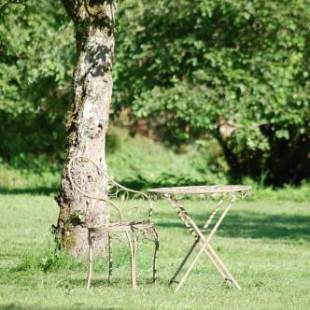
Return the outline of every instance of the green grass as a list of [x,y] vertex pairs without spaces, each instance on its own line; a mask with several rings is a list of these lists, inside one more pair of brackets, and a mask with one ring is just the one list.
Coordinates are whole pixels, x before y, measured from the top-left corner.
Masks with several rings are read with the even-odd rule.
[[[130,288],[129,257],[125,243],[115,241],[114,254],[115,273],[112,285],[108,286],[106,281],[107,267],[103,259],[98,259],[95,268],[94,285],[88,292],[84,287],[86,264],[61,255],[58,261],[52,260],[53,240],[49,230],[50,225],[56,221],[58,210],[52,196],[17,194],[1,194],[0,199],[1,216],[0,221],[0,309],[183,309],[310,309],[309,293],[310,281],[310,228],[309,221],[310,213],[309,202],[305,201],[299,202],[287,200],[268,199],[250,200],[237,203],[225,221],[213,243],[215,248],[234,274],[242,287],[241,291],[226,287],[222,282],[220,276],[206,259],[202,257],[182,290],[177,293],[167,287],[167,283],[172,274],[191,242],[191,236],[186,232],[171,208],[164,202],[159,202],[156,206],[155,219],[160,234],[159,283],[155,287],[149,283],[151,276],[151,243],[141,243],[138,262],[139,276],[139,289],[135,292]],[[200,202],[188,202],[188,209],[200,224],[204,221],[208,206]]]

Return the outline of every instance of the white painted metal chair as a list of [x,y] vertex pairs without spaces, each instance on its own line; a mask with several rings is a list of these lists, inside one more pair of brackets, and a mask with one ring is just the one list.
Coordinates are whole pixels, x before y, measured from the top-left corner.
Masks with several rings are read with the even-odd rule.
[[[69,178],[73,188],[80,194],[95,201],[98,200],[104,201],[109,208],[109,213],[108,222],[102,223],[87,224],[89,252],[88,258],[87,289],[91,286],[93,270],[94,254],[93,242],[97,235],[103,231],[107,234],[108,247],[108,282],[110,283],[112,275],[113,266],[112,253],[112,245],[113,235],[117,233],[124,234],[129,246],[131,259],[131,274],[132,286],[135,290],[137,286],[136,266],[136,262],[138,242],[138,235],[142,236],[146,239],[154,242],[155,247],[153,257],[152,270],[153,274],[152,279],[154,284],[156,281],[156,264],[159,247],[159,240],[155,225],[151,220],[152,214],[152,201],[146,193],[130,189],[116,182],[107,172],[100,169],[98,165],[90,159],[80,156],[72,158],[69,164]],[[109,191],[96,194],[92,194],[85,192],[74,178],[72,173],[76,166],[82,167],[80,165],[92,165],[97,172],[98,180],[103,178]],[[122,209],[131,207],[135,209],[131,214],[136,217],[132,219],[128,218],[124,219]],[[142,211],[147,205],[147,213],[144,218],[137,218],[138,214],[144,213]],[[128,200],[133,200],[132,203],[124,204]],[[123,207],[119,206],[120,200]]]

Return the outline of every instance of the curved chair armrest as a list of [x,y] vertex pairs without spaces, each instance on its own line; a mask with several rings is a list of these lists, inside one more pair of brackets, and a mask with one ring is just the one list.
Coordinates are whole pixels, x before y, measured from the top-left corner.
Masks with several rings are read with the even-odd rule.
[[114,208],[117,212],[118,213],[119,223],[123,223],[123,218],[122,213],[119,207],[117,207],[110,199],[109,201],[109,205]]
[[106,176],[114,186],[115,186],[126,192],[134,194],[141,197],[147,201],[149,205],[148,218],[150,222],[153,212],[153,207],[152,200],[150,196],[144,192],[131,189],[124,186],[115,181],[113,178],[106,174],[105,174]]
[[110,176],[108,174],[105,170],[101,169],[100,168],[94,161],[86,157],[80,156],[75,156],[69,161],[68,168],[68,172],[69,178],[71,183],[79,193],[88,198],[103,201],[107,203],[117,211],[120,223],[122,223],[123,219],[122,214],[119,207],[117,207],[109,197],[103,197],[89,194],[82,190],[77,183],[73,180],[71,171],[73,164],[75,160],[80,159],[87,161],[88,161],[93,164],[96,168],[99,174],[103,174],[104,176],[112,186],[115,186],[116,188],[128,193],[131,193],[139,196],[142,197],[149,202],[150,206],[148,214],[149,219],[151,218],[153,210],[152,206],[151,199],[146,193],[128,188],[122,185],[117,182]]

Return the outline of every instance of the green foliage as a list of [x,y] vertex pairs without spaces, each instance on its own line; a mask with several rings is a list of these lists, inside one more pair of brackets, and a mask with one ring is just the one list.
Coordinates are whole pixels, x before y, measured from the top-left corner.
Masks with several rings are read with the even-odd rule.
[[[205,170],[207,175],[219,173],[218,179],[228,172],[227,165],[235,181],[242,176],[249,176],[257,180],[277,184],[288,182],[298,183],[310,174],[307,156],[309,141],[309,45],[310,10],[307,0],[281,1],[248,1],[192,0],[167,1],[125,0],[119,4],[115,65],[114,69],[115,81],[112,120],[120,120],[119,116],[128,113],[130,120],[129,125],[132,132],[139,131],[139,120],[146,121],[147,132],[177,150],[188,149],[188,156],[192,156],[192,144],[205,155],[192,161],[199,161],[199,168],[185,169],[177,176],[171,166],[154,177],[145,177],[138,166],[145,158],[134,156],[132,165],[139,176],[137,183],[153,182],[160,184],[174,178],[172,182],[187,183],[188,178],[198,183],[205,179],[197,176],[196,170]],[[0,145],[0,156],[16,164],[25,162],[29,155],[48,154],[49,160],[58,159],[63,152],[65,129],[65,113],[70,97],[70,83],[73,72],[75,53],[73,28],[60,3],[46,0],[30,0],[17,4],[7,5],[0,13],[0,133],[2,141]],[[215,138],[220,146],[219,160],[210,165],[215,157],[208,151]],[[108,159],[116,165],[122,157],[115,154],[120,158]],[[168,161],[161,161],[158,156],[155,161],[166,166]],[[145,164],[147,171],[151,172],[151,164]],[[117,174],[126,174],[121,167]],[[224,153],[226,164],[222,159]]]
[[303,0],[289,1],[171,1],[163,0],[155,2],[128,0],[121,5],[116,74],[116,106],[121,110],[126,102],[132,110],[132,118],[148,119],[149,124],[159,136],[173,144],[178,144],[190,141],[194,138],[211,135],[219,141],[234,176],[247,174],[259,178],[265,173],[268,181],[279,183],[290,180],[297,181],[310,174],[306,168],[307,154],[305,145],[309,142],[309,95],[310,91],[309,74],[309,33],[310,11],[307,1]]
[[69,85],[72,75],[74,51],[74,41],[72,29],[59,2],[42,0],[36,1],[30,0],[21,4],[9,4],[0,13],[0,114],[0,133],[2,140],[0,147],[0,154],[6,158],[23,153],[56,153],[64,143],[64,118],[68,99]]

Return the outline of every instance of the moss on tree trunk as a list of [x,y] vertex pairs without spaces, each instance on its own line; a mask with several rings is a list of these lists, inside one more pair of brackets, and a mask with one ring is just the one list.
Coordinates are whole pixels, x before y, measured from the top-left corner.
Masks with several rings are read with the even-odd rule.
[[[63,0],[63,4],[75,25],[78,59],[73,82],[74,99],[72,103],[67,122],[68,129],[67,152],[60,192],[57,198],[60,209],[57,230],[61,246],[75,256],[82,256],[87,248],[87,225],[102,224],[107,220],[107,208],[104,202],[85,197],[72,183],[69,176],[69,163],[72,158],[82,156],[90,159],[102,169],[106,169],[105,152],[105,141],[108,124],[113,82],[112,77],[112,64],[114,49],[114,39],[113,35],[114,25],[114,15],[116,8],[116,1],[68,0]],[[71,177],[83,191],[93,195],[97,194],[104,195],[106,191],[105,180],[99,176],[96,168],[82,163],[72,166]],[[100,249],[105,245],[105,231],[95,240],[95,248]]]

